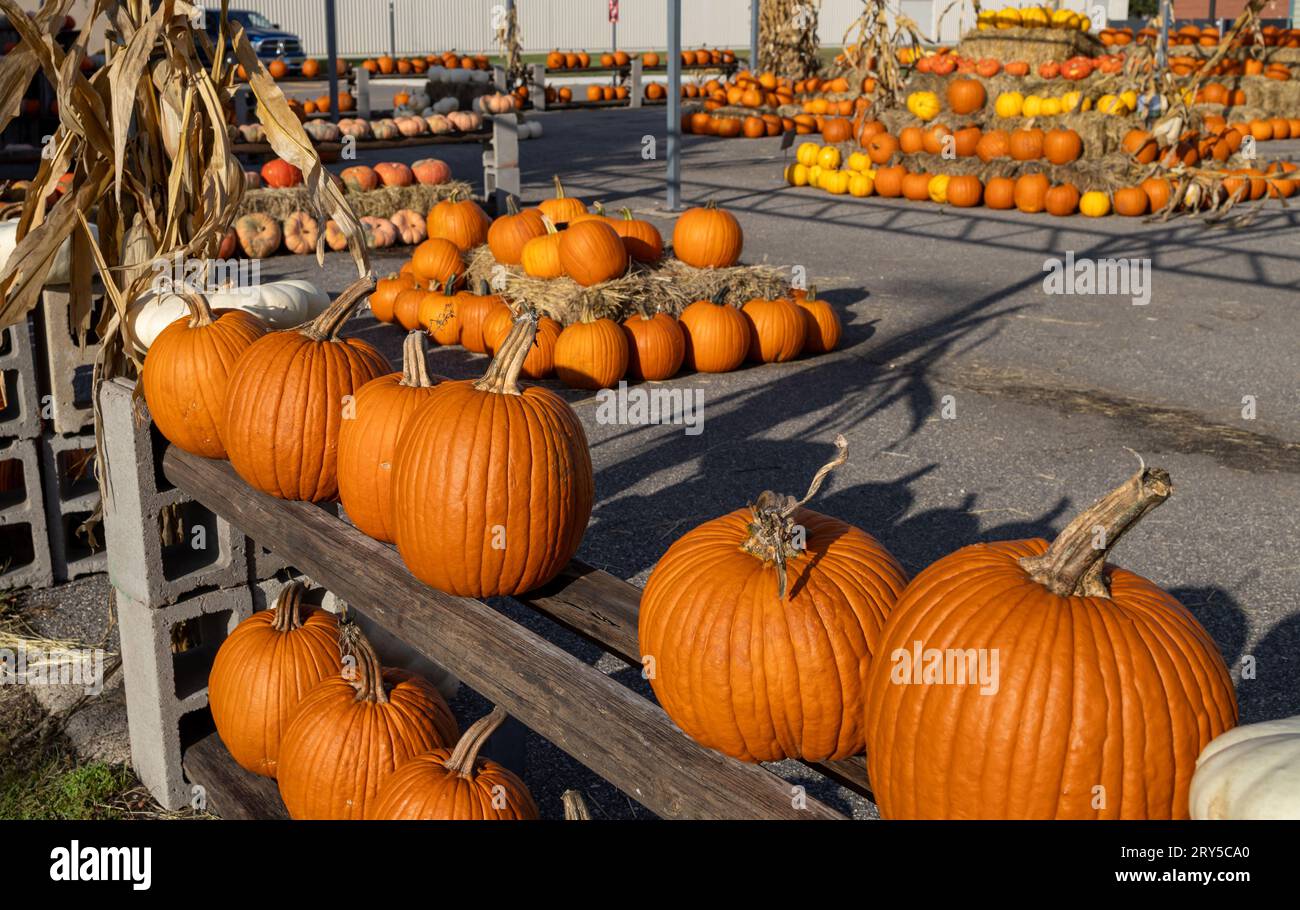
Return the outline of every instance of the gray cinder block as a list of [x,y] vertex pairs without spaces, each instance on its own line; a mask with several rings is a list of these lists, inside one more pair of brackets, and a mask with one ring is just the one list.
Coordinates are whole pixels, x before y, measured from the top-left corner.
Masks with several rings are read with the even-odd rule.
[[[168,809],[177,810],[190,804],[194,795],[183,777],[181,725],[184,717],[208,706],[207,678],[215,652],[228,633],[252,613],[252,598],[248,586],[207,591],[159,608],[132,599],[119,590],[116,595],[133,767],[155,798]],[[177,624],[199,618],[200,642],[194,649],[177,654],[171,650],[171,630]]]
[[[187,498],[176,488],[166,488],[159,461],[166,445],[149,420],[143,399],[134,400],[134,383],[120,378],[102,384],[100,394],[101,427],[108,480],[104,508],[105,535],[108,548],[108,570],[113,586],[133,600],[155,606],[164,606],[199,588],[246,585],[249,577],[244,535],[217,516]],[[177,505],[186,519],[183,540],[165,548],[160,528],[164,509]]]
[[[50,555],[55,581],[66,581],[106,570],[106,552],[102,532],[94,540],[78,534],[78,528],[99,506],[99,494],[94,465],[95,436],[93,428],[70,437],[46,433],[39,440]],[[82,470],[76,470],[84,452],[89,452],[89,461]]]
[[3,385],[4,406],[0,410],[0,440],[33,438],[40,435],[42,427],[31,324],[29,318],[0,332],[0,381]]
[[76,433],[94,423],[93,395],[91,389],[93,367],[99,348],[98,344],[78,344],[70,319],[71,292],[66,288],[45,288],[37,310],[36,325],[44,377],[50,399],[53,432],[62,435]]
[[0,528],[4,529],[5,545],[0,550],[0,590],[28,587],[49,587],[53,582],[53,568],[51,560],[46,513],[43,499],[40,460],[37,441],[33,439],[18,439],[0,447],[0,463],[15,461],[21,465],[22,480],[17,489],[0,493]]

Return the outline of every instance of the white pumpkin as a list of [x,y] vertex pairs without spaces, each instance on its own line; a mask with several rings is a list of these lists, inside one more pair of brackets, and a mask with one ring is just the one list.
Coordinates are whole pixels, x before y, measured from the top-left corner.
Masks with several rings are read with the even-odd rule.
[[[330,305],[330,297],[306,280],[289,279],[261,284],[253,287],[235,288],[207,293],[206,298],[213,309],[238,309],[257,315],[272,329],[291,328],[317,316]],[[189,313],[183,298],[171,293],[158,294],[148,289],[128,311],[127,322],[136,339],[136,351],[142,355],[166,326]]]
[[459,109],[459,102],[457,98],[453,96],[447,96],[437,100],[433,105],[435,112],[441,114],[447,114]]
[[[72,238],[68,237],[63,243],[56,254],[52,265],[45,282],[46,286],[56,286],[67,285],[70,280],[70,255]],[[0,222],[0,271],[1,273],[18,242],[17,238],[18,220]],[[97,225],[90,224],[91,233],[98,240]]]
[[1223,820],[1232,819],[1273,819],[1300,820],[1300,715],[1288,718],[1240,726],[1223,733],[1208,744],[1198,758],[1189,793],[1190,814],[1193,819]]

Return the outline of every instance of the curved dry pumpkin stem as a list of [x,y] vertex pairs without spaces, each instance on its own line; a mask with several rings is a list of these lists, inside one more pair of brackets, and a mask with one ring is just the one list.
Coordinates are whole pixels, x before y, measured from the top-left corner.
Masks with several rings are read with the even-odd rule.
[[547,234],[553,235],[559,233],[555,225],[547,215],[543,214],[541,217]]
[[565,192],[558,174],[552,176],[555,189],[555,199],[561,199],[566,198]]
[[566,821],[587,821],[591,819],[591,815],[587,805],[580,791],[571,789],[565,791],[562,796],[562,802],[564,809],[564,816]]
[[191,317],[187,327],[196,328],[211,325],[216,319],[207,297],[187,284],[182,282],[172,287],[172,293],[183,299],[190,308]]
[[775,565],[778,578],[778,597],[785,600],[787,590],[786,563],[788,559],[798,555],[802,550],[794,546],[796,524],[792,518],[795,511],[811,500],[831,471],[844,463],[847,458],[847,441],[842,434],[836,436],[837,455],[819,469],[802,499],[796,500],[791,496],[768,491],[762,492],[750,507],[753,514],[753,520],[749,525],[750,536],[742,546],[745,551],[764,561]]
[[1161,468],[1148,468],[1144,465],[1123,484],[1103,497],[1074,519],[1056,538],[1042,556],[1023,557],[1019,562],[1032,579],[1060,596],[1085,596],[1110,597],[1109,586],[1104,576],[1106,558],[1120,538],[1146,514],[1168,498],[1172,492],[1172,482],[1168,472]]
[[520,211],[516,197],[512,194],[507,194],[506,203],[507,215],[518,215]]
[[369,296],[375,288],[376,284],[373,273],[369,273],[357,280],[342,292],[328,308],[314,319],[295,329],[307,337],[318,341],[337,340],[337,334],[350,317],[361,300]]
[[630,222],[635,220],[632,212],[630,208],[626,206],[620,209],[620,214],[623,216],[624,220]]
[[499,394],[522,395],[518,385],[518,377],[534,342],[537,326],[537,314],[530,309],[525,308],[515,317],[513,326],[494,356],[484,376],[474,382],[474,388]]
[[277,598],[273,610],[274,616],[271,627],[278,632],[288,632],[302,627],[301,612],[302,599],[306,591],[306,585],[299,581],[293,581],[284,587]]
[[356,701],[369,701],[382,704],[388,702],[388,695],[384,686],[382,664],[368,640],[355,622],[348,622],[341,625],[339,636],[341,653],[344,658],[353,657],[357,663],[355,668],[356,678],[350,681],[357,690]]
[[490,714],[478,720],[462,735],[450,757],[444,765],[447,770],[466,778],[472,778],[479,751],[486,742],[508,717],[503,707],[495,706]]
[[409,387],[428,388],[435,385],[430,376],[427,364],[427,354],[429,349],[427,333],[419,330],[411,330],[403,342],[402,377],[400,385]]

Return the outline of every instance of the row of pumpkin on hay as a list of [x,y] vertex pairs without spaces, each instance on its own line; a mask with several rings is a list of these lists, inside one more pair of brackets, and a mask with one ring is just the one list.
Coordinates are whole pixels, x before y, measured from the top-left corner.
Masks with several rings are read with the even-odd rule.
[[[838,760],[865,753],[875,798],[884,818],[1156,818],[1277,816],[1279,797],[1295,804],[1275,755],[1250,752],[1250,738],[1295,734],[1294,720],[1248,727],[1219,739],[1238,722],[1233,681],[1211,637],[1176,599],[1141,577],[1106,563],[1111,547],[1096,548],[1097,526],[1112,545],[1172,492],[1168,472],[1145,468],[1075,518],[1051,543],[1038,539],[977,545],[948,554],[912,578],[885,546],[866,531],[806,507],[827,474],[846,460],[843,437],[801,501],[771,493],[685,533],[660,555],[640,601],[639,651],[653,660],[652,687],[664,710],[691,739],[741,761]],[[371,285],[365,278],[300,330],[272,333],[246,312],[213,313],[201,297],[153,343],[143,366],[144,395],[159,429],[174,445],[204,457],[227,459],[247,485],[285,500],[340,501],[361,532],[391,543],[412,575],[432,588],[465,597],[515,596],[547,584],[570,562],[585,534],[596,493],[586,433],[572,406],[546,387],[518,387],[538,327],[531,318],[516,319],[482,380],[449,381],[429,374],[423,332],[407,337],[401,374],[360,338],[340,338],[337,332]],[[271,610],[244,621],[221,646],[209,680],[214,721],[236,762],[276,781],[294,819],[534,817],[537,810],[521,785],[475,755],[502,715],[473,726],[454,751],[458,724],[437,690],[418,675],[384,668],[356,626],[302,605],[302,588],[290,587]],[[978,720],[969,707],[1012,713],[1052,754],[1071,755],[1048,775],[1039,761],[1017,762],[1015,744],[984,736],[953,749],[952,730]],[[1024,633],[1048,613],[1079,613],[1105,633],[1072,650],[1070,628],[1046,638]],[[994,654],[1001,663],[952,680],[942,674],[943,654]],[[711,630],[734,623],[737,616],[759,616],[764,628],[719,650]],[[1165,731],[1165,747],[1157,759],[1113,743],[1148,738],[1151,729]],[[1101,661],[1118,673],[1076,673],[1099,649],[1137,659]],[[970,609],[974,589],[987,624],[944,622],[956,609]],[[395,734],[376,738],[345,735],[363,716]],[[772,697],[759,701],[724,684],[742,676]],[[1099,704],[1081,728],[1067,709],[1082,698]],[[1143,705],[1135,717],[1103,707],[1121,702]],[[487,428],[502,445],[471,445]],[[1154,685],[1164,694],[1148,704],[1140,695]],[[794,727],[778,721],[796,714],[811,721]],[[1025,692],[1061,678],[1036,699]],[[1163,673],[1175,661],[1195,672]]]
[[[834,351],[841,335],[841,322],[829,304],[812,293],[786,289],[778,295],[771,280],[753,285],[774,295],[748,298],[739,307],[725,303],[719,288],[738,291],[743,232],[734,214],[710,205],[689,209],[679,217],[673,231],[672,284],[689,290],[697,280],[714,289],[710,299],[691,300],[677,316],[654,295],[665,287],[653,277],[666,266],[663,238],[651,223],[630,217],[611,218],[564,193],[557,178],[556,195],[533,208],[509,210],[492,222],[470,200],[441,202],[430,216],[431,235],[397,273],[380,280],[369,302],[377,320],[426,333],[438,345],[459,345],[474,353],[497,354],[525,305],[537,315],[536,337],[521,370],[530,379],[556,378],[573,388],[613,388],[621,379],[666,380],[683,368],[703,372],[729,372],[747,362],[777,362]],[[481,278],[476,293],[460,286],[470,272],[494,272],[501,266],[515,279],[506,282],[504,294],[493,293]],[[602,315],[585,302],[605,289],[621,302]]]
[[[310,117],[299,108],[298,112],[304,129],[313,141],[319,143],[336,143],[347,137],[362,141],[387,141],[425,136],[446,135],[481,132],[485,124],[483,115],[473,111],[454,111],[423,116],[411,113],[388,118],[343,118],[336,122],[321,118]],[[266,142],[265,126],[258,121],[238,125],[230,124],[228,130],[232,142],[240,143],[259,144]]]

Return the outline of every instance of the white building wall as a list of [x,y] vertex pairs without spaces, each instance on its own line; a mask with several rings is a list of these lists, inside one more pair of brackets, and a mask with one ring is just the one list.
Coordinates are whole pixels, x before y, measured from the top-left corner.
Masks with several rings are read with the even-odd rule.
[[[394,11],[395,52],[400,55],[453,49],[470,53],[495,51],[494,18],[505,6],[504,0],[391,0]],[[610,48],[611,31],[607,16],[608,0],[518,0],[522,35],[526,52],[546,51],[556,47],[598,51]],[[682,0],[682,38],[684,46],[725,46],[744,49],[749,43],[750,0]],[[390,51],[389,0],[337,0],[339,51],[346,56],[372,56]],[[231,0],[231,8],[254,9],[300,37],[309,56],[325,55],[324,0]],[[621,0],[617,46],[630,50],[666,48],[666,0]],[[926,38],[952,42],[975,21],[969,0],[953,5],[940,22],[940,16],[952,0],[894,0]],[[822,0],[818,31],[823,45],[842,45],[845,31],[862,10],[862,0]],[[1111,19],[1126,18],[1129,0],[1063,0],[1063,5],[1083,11],[1105,4]],[[1020,0],[984,0],[986,9],[1020,4]],[[208,8],[220,8],[220,0],[203,0]]]

